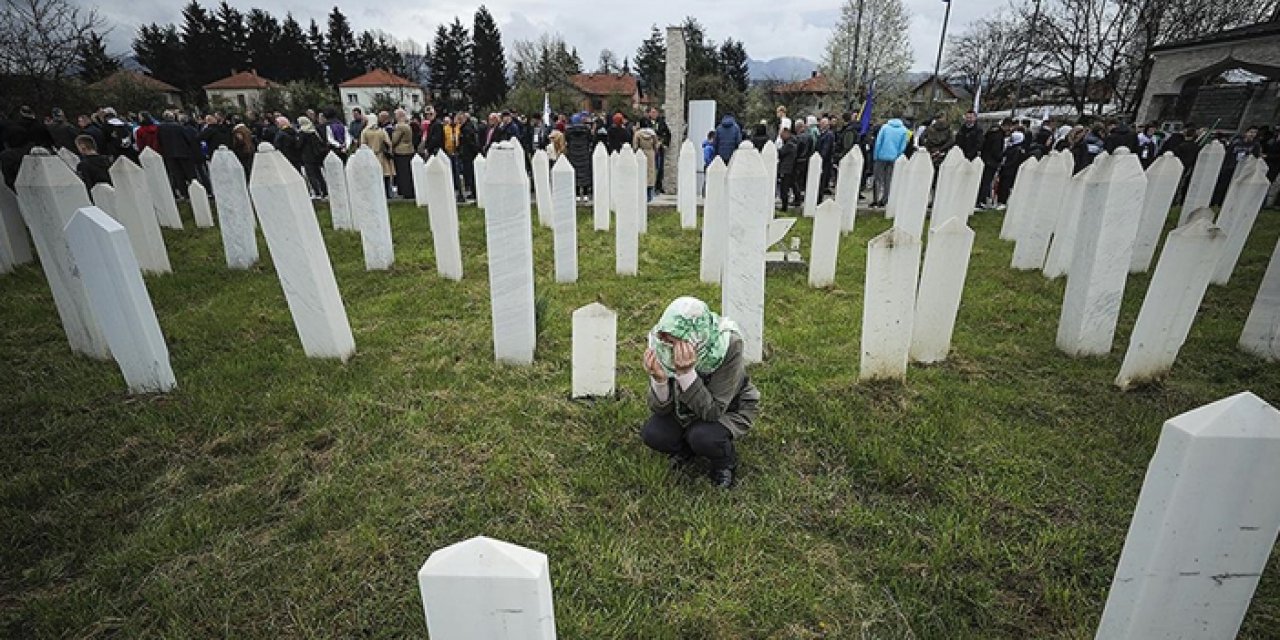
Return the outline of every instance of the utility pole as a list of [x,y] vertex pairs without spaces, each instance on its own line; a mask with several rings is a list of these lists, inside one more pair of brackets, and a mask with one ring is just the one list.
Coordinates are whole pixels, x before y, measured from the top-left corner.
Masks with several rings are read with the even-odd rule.
[[938,50],[935,62],[931,88],[926,110],[926,117],[931,117],[933,114],[933,104],[935,100],[940,80],[938,76],[940,68],[940,64],[944,48],[951,4],[950,0],[944,0],[946,6]]
[[1011,112],[1011,117],[1016,118],[1022,91],[1023,81],[1026,74],[1031,46],[1034,41],[1040,6],[1040,0],[1035,0],[1034,10],[1029,31],[1030,33],[1024,47],[1024,55],[1019,74],[1015,92],[1014,100]]

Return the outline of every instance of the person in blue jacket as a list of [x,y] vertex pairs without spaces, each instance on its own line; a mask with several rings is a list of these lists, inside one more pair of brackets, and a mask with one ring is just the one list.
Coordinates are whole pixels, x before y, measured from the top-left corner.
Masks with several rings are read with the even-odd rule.
[[716,153],[716,130],[710,130],[702,145],[704,165],[704,169],[709,166],[715,157]]
[[887,204],[893,169],[895,161],[904,153],[908,143],[908,131],[899,118],[893,118],[880,128],[876,138],[873,153],[873,177],[874,181],[872,206],[883,207]]
[[716,132],[716,152],[727,165],[732,155],[742,141],[742,134],[741,129],[731,114],[725,114]]

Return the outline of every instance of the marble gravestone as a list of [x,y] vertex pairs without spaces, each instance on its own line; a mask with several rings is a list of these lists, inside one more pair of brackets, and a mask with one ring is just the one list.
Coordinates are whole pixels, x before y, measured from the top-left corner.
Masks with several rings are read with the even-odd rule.
[[929,230],[937,229],[948,220],[959,219],[961,223],[967,225],[968,219],[973,211],[983,167],[981,160],[977,158],[972,162],[965,158],[963,151],[957,146],[953,146],[939,166],[930,217]]
[[1256,162],[1238,174],[1231,182],[1218,216],[1217,224],[1227,235],[1226,247],[1220,260],[1216,266],[1211,282],[1216,285],[1225,285],[1230,279],[1263,204],[1270,184],[1266,176],[1266,165],[1261,162]]
[[136,260],[143,272],[157,274],[171,273],[172,269],[159,223],[151,199],[151,193],[144,170],[123,155],[114,162],[109,171],[115,190],[113,203],[98,203],[125,228]]
[[499,540],[479,536],[433,552],[420,569],[417,576],[429,635],[434,640],[502,639],[515,640],[556,640],[556,628],[547,555]]
[[690,100],[688,104],[688,126],[686,138],[699,148],[709,132],[715,129],[717,125],[716,112],[717,105],[715,100]]
[[429,222],[438,274],[447,280],[460,281],[464,275],[459,236],[459,222],[455,192],[452,187],[452,167],[447,159],[443,160],[437,154],[423,164],[423,186],[415,192],[418,197],[426,196]]
[[1047,278],[1052,279],[1068,275],[1074,258],[1074,244],[1085,201],[1086,184],[1096,164],[1090,164],[1072,177],[1062,200],[1062,204],[1042,270],[1043,275]]
[[532,364],[536,347],[535,300],[533,265],[532,222],[528,207],[528,192],[519,145],[507,142],[491,145],[488,159],[485,222],[492,323],[495,359],[499,362],[522,365]]
[[553,232],[555,277],[557,283],[576,283],[578,276],[577,253],[577,223],[575,189],[576,177],[574,169],[565,155],[560,155],[551,171],[551,184],[553,209],[552,224]]
[[394,251],[382,167],[370,148],[364,145],[347,160],[346,171],[348,191],[356,228],[361,234],[366,270],[389,270],[394,263]]
[[857,208],[860,196],[863,177],[864,160],[861,148],[856,146],[842,156],[838,166],[836,192],[835,198],[838,207],[842,214],[841,232],[847,234],[853,232],[855,228]]
[[610,226],[611,184],[610,178],[611,160],[604,143],[597,143],[592,155],[592,188],[593,230],[598,231],[608,231]]
[[632,156],[636,166],[636,182],[634,194],[637,202],[636,206],[638,229],[640,235],[647,235],[648,225],[648,214],[647,181],[648,163],[646,155],[641,151],[637,149]]
[[1057,225],[1064,214],[1064,201],[1070,188],[1074,159],[1070,153],[1052,152],[1049,157],[1038,163],[1034,172],[1023,176],[1034,183],[1035,192],[1024,191],[1025,202],[1024,209],[1015,229],[1016,236],[1011,268],[1019,270],[1043,270],[1051,238]]
[[305,181],[280,152],[269,147],[255,154],[250,184],[254,207],[259,213],[262,230],[305,354],[312,358],[336,358],[344,362],[356,351],[348,319]]
[[700,281],[709,284],[720,284],[724,266],[729,220],[728,197],[726,191],[726,182],[727,168],[722,159],[717,155],[705,171],[705,193],[701,242]]
[[812,288],[831,286],[834,282],[840,237],[840,227],[845,217],[836,200],[829,199],[818,206],[813,226],[808,281]]
[[1018,240],[1021,236],[1023,217],[1027,214],[1027,210],[1039,204],[1039,177],[1041,160],[1029,155],[1018,167],[1012,189],[1007,200],[999,236],[1000,239],[1014,241]]
[[168,392],[177,386],[167,348],[125,227],[96,207],[84,207],[75,212],[65,229],[66,239],[79,276],[83,279],[90,307],[109,345],[111,354],[120,368],[130,393]]
[[151,193],[151,201],[154,207],[155,213],[162,227],[173,229],[183,229],[183,224],[179,214],[173,190],[170,184],[163,157],[152,148],[146,147],[139,155],[141,166],[146,175],[146,181]]
[[634,155],[625,144],[624,150],[615,155],[610,178],[612,189],[616,196],[615,242],[616,252],[615,268],[618,275],[634,275],[638,273],[639,220],[641,213],[636,209],[639,199],[634,191],[638,185]]
[[927,153],[913,154],[911,160],[901,166],[904,170],[899,174],[896,165],[891,186],[890,204],[894,204],[894,191],[898,195],[893,213],[894,227],[903,230],[914,238],[919,238],[924,229],[924,222],[934,175],[933,165]]
[[1200,149],[1185,191],[1177,226],[1183,226],[1191,212],[1209,206],[1225,156],[1226,150],[1220,142],[1213,140]]
[[680,215],[681,229],[696,229],[698,225],[697,214],[697,177],[698,169],[701,159],[696,152],[692,142],[685,140],[682,145],[679,153],[677,189],[678,210]]
[[1194,219],[1187,224],[1171,232],[1166,241],[1142,304],[1115,385],[1124,391],[1137,384],[1158,380],[1168,373],[1188,335],[1208,285],[1214,267],[1220,259],[1227,241],[1225,233],[1206,219]]
[[804,188],[803,205],[803,218],[814,218],[819,197],[822,157],[815,152],[809,160]]
[[[944,361],[949,353],[957,315],[961,301],[975,234],[960,217],[951,217],[941,226],[930,231],[915,302],[909,355],[911,361],[929,363]],[[976,200],[976,191],[968,196]]]
[[[885,201],[884,216],[887,219],[893,219],[897,210],[901,207],[900,203],[905,191],[904,189],[893,189],[893,182],[897,181],[891,181]],[[891,175],[895,178],[904,177],[909,160],[904,154],[895,160]]]
[[1130,267],[1130,273],[1142,273],[1148,270],[1154,257],[1156,248],[1166,221],[1184,169],[1180,160],[1170,152],[1165,152],[1146,169],[1147,185],[1143,202],[1143,208],[1136,237]]
[[64,147],[58,149],[56,153],[67,165],[73,172],[78,172],[78,167],[80,162],[80,158],[75,151]]
[[422,155],[418,153],[414,153],[410,162],[411,174],[411,179],[413,184],[415,201],[416,206],[421,207],[428,207],[430,201],[426,192],[427,186],[427,172],[426,161],[424,161]]
[[89,189],[89,193],[92,204],[100,209],[115,221],[119,222],[119,217],[114,212],[117,208],[117,192],[114,186],[104,182],[95,184]]
[[486,202],[485,184],[486,184],[487,160],[483,154],[477,155],[473,163],[475,198],[476,207],[483,208]]
[[761,161],[764,165],[767,176],[766,181],[769,185],[773,185],[768,196],[763,204],[769,218],[773,218],[776,214],[777,196],[777,147],[773,140],[766,140],[760,152]]
[[[350,200],[345,167],[343,161],[337,154],[330,152],[325,159],[323,167],[323,173],[329,193],[329,205],[333,229],[338,230],[356,230],[352,215],[352,206]],[[217,191],[215,187],[215,199]]]
[[617,314],[598,302],[576,309],[572,315],[572,398],[613,396],[615,392]]
[[1280,242],[1278,242],[1273,252],[1245,324],[1239,343],[1240,348],[1244,351],[1269,361],[1280,361]]
[[539,224],[544,227],[551,228],[554,213],[551,200],[550,169],[549,159],[544,149],[538,149],[533,153],[532,164],[533,182],[537,205],[537,213]]
[[1108,157],[1104,152],[1096,157],[1085,187],[1082,210],[1077,227],[1072,260],[1056,340],[1059,349],[1071,356],[1107,355],[1111,348],[1129,268],[1146,185],[1146,178],[1138,158],[1124,146]]
[[769,191],[760,154],[739,152],[734,154],[726,175],[726,190],[728,197],[728,246],[724,262],[722,284],[722,309],[724,314],[738,323],[743,341],[743,359],[746,364],[762,362],[765,301],[765,253],[769,220],[759,204],[766,199]]
[[860,380],[889,379],[901,380],[905,378],[912,335],[920,251],[920,243],[908,233],[894,226],[869,241],[867,251],[861,344]]
[[618,200],[620,191],[624,186],[620,184],[617,178],[617,174],[619,170],[618,164],[621,156],[619,152],[612,152],[609,156],[609,173],[610,177],[609,184],[609,205],[611,210],[617,213],[618,209]]
[[56,155],[31,155],[24,156],[15,184],[20,212],[31,233],[43,271],[49,284],[56,308],[72,351],[96,359],[105,360],[110,357],[108,343],[93,314],[84,283],[77,272],[66,242],[65,225],[78,209],[91,206],[82,180]]
[[1166,420],[1147,470],[1096,635],[1097,640],[1162,638],[1235,639],[1280,530],[1280,424],[1280,412],[1247,390]]
[[[213,155],[210,165],[210,175],[214,198],[218,209],[219,223],[227,266],[231,269],[247,269],[257,262],[259,256],[256,233],[256,221],[241,163],[232,151],[221,146]],[[330,204],[336,220],[337,202],[346,202],[345,185],[340,194],[332,181],[327,181],[330,192]],[[331,152],[330,157],[336,159]]]
[[29,263],[34,260],[25,225],[20,211],[16,194],[0,180],[0,274],[8,273],[18,266]]
[[215,225],[209,201],[209,196],[208,192],[198,180],[193,180],[187,185],[188,196],[197,228],[211,228]]

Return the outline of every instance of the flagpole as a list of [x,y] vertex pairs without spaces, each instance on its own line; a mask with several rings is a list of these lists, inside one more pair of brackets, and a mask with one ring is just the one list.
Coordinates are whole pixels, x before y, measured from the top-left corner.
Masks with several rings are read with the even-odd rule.
[[944,0],[946,6],[938,50],[936,58],[932,81],[932,85],[929,97],[926,117],[931,117],[933,114],[933,104],[936,98],[937,91],[940,80],[938,76],[942,57],[949,17],[951,3],[950,0]]
[[1024,55],[1015,92],[1014,99],[1011,111],[1011,117],[1016,119],[1022,91],[1023,80],[1026,74],[1030,50],[1035,37],[1036,27],[1040,5],[1040,0],[1035,0],[1035,7],[1032,18],[1030,28],[1030,34],[1026,42],[1024,50]]

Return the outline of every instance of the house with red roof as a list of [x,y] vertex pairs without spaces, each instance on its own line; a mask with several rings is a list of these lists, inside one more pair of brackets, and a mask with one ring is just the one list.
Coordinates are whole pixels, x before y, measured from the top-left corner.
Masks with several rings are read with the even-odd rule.
[[354,108],[358,107],[367,114],[376,104],[386,105],[389,101],[411,113],[421,111],[427,105],[422,87],[416,83],[383,69],[375,69],[366,73],[343,82],[338,85],[344,111],[348,113]]
[[176,87],[153,77],[136,71],[125,69],[120,69],[114,73],[88,86],[91,91],[118,96],[127,95],[135,95],[139,92],[152,93],[158,95],[166,107],[182,107],[181,91]]
[[228,104],[238,108],[241,112],[260,109],[263,91],[271,87],[280,86],[274,82],[258,75],[256,70],[251,70],[237,72],[233,69],[231,75],[203,86],[210,105]]
[[595,112],[605,111],[611,106],[616,106],[620,103],[625,103],[633,110],[638,108],[644,101],[640,94],[636,77],[628,73],[584,73],[571,76],[569,80],[573,88],[581,95],[580,109]]
[[767,92],[776,106],[786,106],[791,117],[813,115],[825,112],[841,112],[844,87],[819,72],[814,72],[810,77],[799,81],[778,85]]

